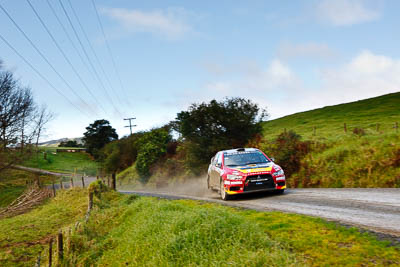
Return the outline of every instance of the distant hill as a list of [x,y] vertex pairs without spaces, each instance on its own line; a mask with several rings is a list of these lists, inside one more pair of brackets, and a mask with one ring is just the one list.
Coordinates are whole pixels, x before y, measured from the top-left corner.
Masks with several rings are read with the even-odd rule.
[[371,133],[375,133],[379,132],[384,133],[393,132],[395,123],[400,123],[400,92],[399,92],[349,103],[325,107],[304,112],[297,113],[263,123],[264,132],[264,136],[268,138],[273,138],[285,130],[293,130],[307,139],[313,137],[315,127],[316,137],[335,138],[344,134],[344,124],[345,122],[349,133],[356,127],[362,128]]
[[61,142],[70,141],[75,141],[79,144],[83,144],[83,137],[79,137],[77,138],[64,138],[53,140],[48,141],[40,143],[39,142],[39,146],[48,147],[57,147]]

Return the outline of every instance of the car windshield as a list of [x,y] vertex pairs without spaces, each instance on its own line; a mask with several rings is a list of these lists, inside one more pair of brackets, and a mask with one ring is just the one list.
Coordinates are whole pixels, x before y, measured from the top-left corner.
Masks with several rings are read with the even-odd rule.
[[257,151],[259,152],[248,152],[228,153],[224,154],[224,159],[226,167],[227,166],[236,166],[254,164],[266,163],[270,162],[266,156],[261,152]]

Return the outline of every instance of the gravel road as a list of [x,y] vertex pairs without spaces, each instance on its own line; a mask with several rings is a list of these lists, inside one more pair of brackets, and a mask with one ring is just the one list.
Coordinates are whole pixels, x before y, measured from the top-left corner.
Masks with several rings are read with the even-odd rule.
[[227,201],[220,200],[217,193],[200,191],[193,191],[187,190],[185,193],[180,190],[159,190],[155,191],[145,190],[136,191],[124,190],[120,190],[120,192],[127,193],[134,193],[174,199],[186,198],[221,203],[227,205],[252,209],[263,211],[276,210],[286,212],[302,214],[318,217],[348,225],[360,227],[376,232],[390,235],[400,237],[400,189],[330,189],[314,188],[312,189],[287,189],[283,195],[278,195],[268,192],[238,196],[235,200]]

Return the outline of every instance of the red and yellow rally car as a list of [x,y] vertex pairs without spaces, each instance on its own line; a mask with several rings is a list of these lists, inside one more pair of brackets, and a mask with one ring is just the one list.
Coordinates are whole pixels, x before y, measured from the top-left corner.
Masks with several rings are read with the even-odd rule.
[[255,148],[240,148],[228,150],[220,151],[212,158],[208,170],[207,184],[209,189],[220,191],[221,199],[226,200],[230,199],[233,195],[261,191],[274,190],[279,193],[283,193],[286,187],[284,171],[260,150]]

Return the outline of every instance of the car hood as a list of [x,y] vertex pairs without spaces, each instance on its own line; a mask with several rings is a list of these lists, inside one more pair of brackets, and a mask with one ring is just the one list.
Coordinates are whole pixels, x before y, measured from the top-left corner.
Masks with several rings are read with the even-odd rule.
[[254,164],[245,165],[241,166],[229,167],[227,167],[231,169],[235,172],[236,171],[244,173],[264,172],[271,172],[274,166],[278,166],[277,165],[271,162],[268,163]]

